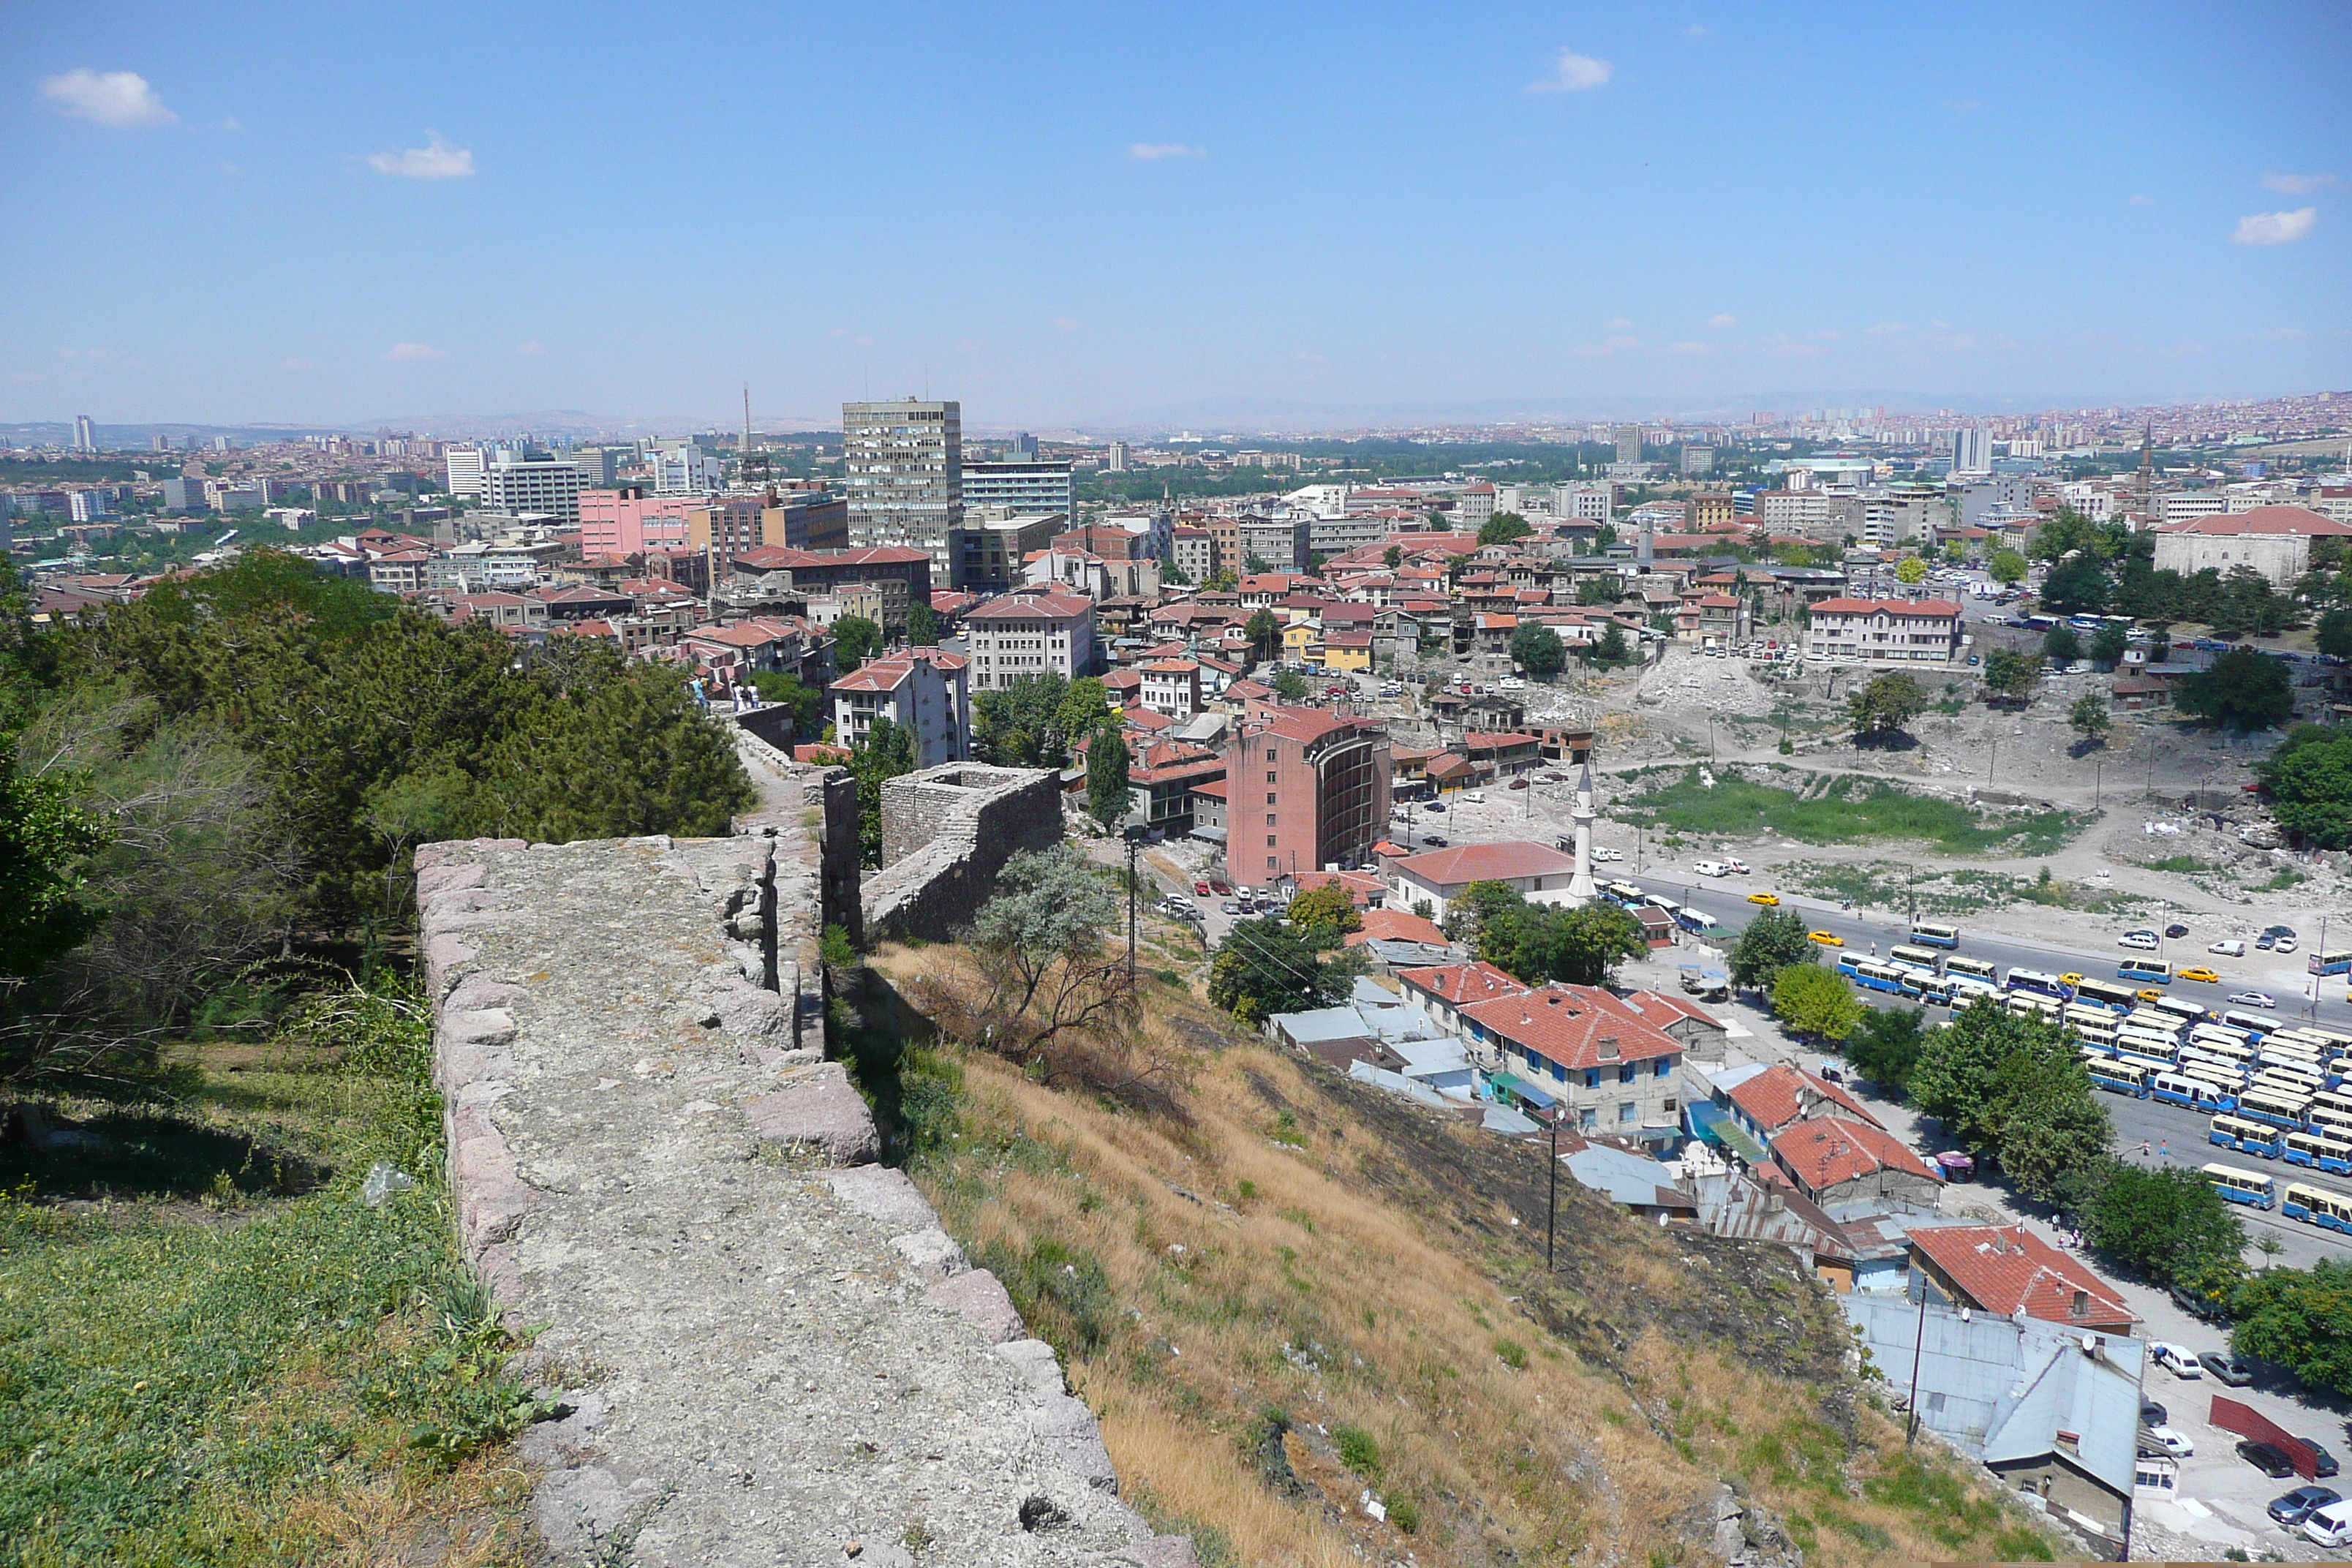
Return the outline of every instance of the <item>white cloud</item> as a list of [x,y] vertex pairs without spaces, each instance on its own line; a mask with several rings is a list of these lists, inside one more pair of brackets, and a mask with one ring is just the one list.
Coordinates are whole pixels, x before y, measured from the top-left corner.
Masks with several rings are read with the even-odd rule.
[[472,176],[477,172],[471,150],[451,146],[437,132],[428,131],[427,147],[367,154],[366,162],[380,174],[405,178],[437,179]]
[[1708,346],[1702,342],[1692,341],[1682,341],[1668,345],[1668,353],[1680,355],[1702,355],[1710,352]]
[[41,79],[37,95],[65,115],[87,119],[110,127],[125,129],[174,123],[178,117],[167,109],[146,79],[134,72],[123,71],[102,73],[82,68]]
[[242,131],[241,123],[234,117],[229,117],[223,121],[219,129],[232,132],[237,132]]
[[544,343],[535,340],[517,345],[516,353],[522,355],[533,356],[544,354],[546,351]]
[[1689,24],[1682,29],[1684,36],[1694,38],[1705,37],[1711,34],[1712,29],[1702,24]]
[[2231,237],[2239,245],[2269,246],[2291,243],[2307,236],[2315,223],[2316,207],[2305,207],[2291,211],[2250,215],[2242,217]]
[[2135,194],[2129,199],[2129,205],[2137,206],[2152,206],[2156,205],[2156,200],[2151,196],[2142,194]]
[[1633,324],[1630,320],[1621,317],[1611,318],[1604,324],[1604,329],[1612,331],[1630,330]]
[[447,357],[445,351],[425,343],[404,342],[394,344],[383,357],[394,362],[413,362],[436,360]]
[[1737,318],[1727,313],[1718,313],[1709,318],[1706,324],[1711,328],[1725,329],[1737,325]]
[[1873,336],[1885,337],[1900,333],[1907,330],[1905,322],[1889,321],[1876,323],[1867,329],[1868,333]]
[[1153,161],[1172,158],[1180,159],[1206,157],[1206,149],[1178,143],[1150,143],[1138,142],[1130,144],[1129,153],[1131,158],[1147,161]]
[[1081,330],[1081,323],[1075,318],[1065,315],[1055,319],[1053,324],[1059,331],[1066,332],[1075,332]]
[[1529,84],[1526,89],[1528,93],[1552,93],[1582,91],[1606,85],[1613,74],[1613,64],[1607,60],[1580,54],[1564,47],[1556,60],[1554,76]]
[[2344,182],[2332,174],[2296,174],[2269,173],[2259,182],[2263,188],[2289,195],[2305,195],[2323,189],[2344,189]]

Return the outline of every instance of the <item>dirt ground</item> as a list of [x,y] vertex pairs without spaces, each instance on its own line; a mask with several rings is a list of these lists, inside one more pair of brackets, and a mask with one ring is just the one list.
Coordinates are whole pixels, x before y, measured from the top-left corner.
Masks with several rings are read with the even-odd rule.
[[[2066,711],[2084,691],[2105,691],[2105,676],[2052,676],[2021,713],[1987,709],[1973,671],[1922,674],[1932,707],[1908,728],[1911,744],[1857,750],[1843,721],[1847,692],[1874,671],[1805,666],[1801,675],[1675,647],[1656,667],[1596,677],[1576,670],[1523,691],[1528,725],[1579,721],[1594,727],[1601,816],[1596,843],[1622,850],[1627,875],[1727,851],[1787,879],[1801,868],[1880,867],[1886,877],[1989,871],[2032,882],[2046,865],[2053,879],[2074,885],[2071,909],[1996,897],[1988,905],[2014,935],[2058,942],[2076,942],[2162,917],[2187,921],[2200,938],[2251,937],[2275,921],[2293,926],[2310,945],[2325,915],[2347,913],[2344,857],[2252,848],[2235,831],[2263,817],[2243,785],[2276,735],[2235,739],[2147,715],[2118,713],[2105,745],[2084,747],[2066,721]],[[1965,804],[2098,814],[2087,827],[2053,852],[2025,857],[1953,855],[1917,842],[1793,843],[1765,830],[1667,845],[1612,813],[1647,786],[1643,774],[1680,764],[1740,769],[1755,782],[1800,790],[1815,774],[1881,779]],[[1457,842],[1525,837],[1547,843],[1570,829],[1569,787],[1539,784],[1526,792],[1489,787],[1483,805],[1456,799],[1442,827]],[[1399,744],[1433,743],[1431,726],[1408,720],[1394,726]]]

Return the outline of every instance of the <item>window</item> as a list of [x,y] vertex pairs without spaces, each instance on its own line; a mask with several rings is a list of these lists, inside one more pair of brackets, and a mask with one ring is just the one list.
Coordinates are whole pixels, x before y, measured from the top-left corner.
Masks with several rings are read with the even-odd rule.
[[1580,1110],[1579,1125],[1580,1129],[1588,1131],[1594,1130],[1597,1125],[1597,1112],[1589,1107]]
[[1653,1077],[1664,1078],[1670,1075],[1674,1058],[1664,1058],[1658,1060],[1654,1065]]
[[[1277,826],[1277,815],[1274,813],[1268,813],[1266,816],[1266,826]],[[1269,837],[1269,844],[1273,844],[1273,839]]]
[[1598,1087],[1600,1077],[1598,1069],[1588,1069],[1584,1076],[1584,1087],[1590,1089]]
[[1633,1102],[1620,1102],[1617,1119],[1620,1124],[1631,1124],[1637,1121],[1638,1113],[1637,1105]]
[[1636,1068],[1633,1063],[1621,1066],[1618,1074],[1618,1082],[1628,1083],[1635,1081]]
[[1269,793],[1265,798],[1265,804],[1270,806],[1278,805],[1276,794]]
[[1269,771],[1266,775],[1266,782],[1271,784],[1277,783],[1277,777],[1276,773],[1273,771]]

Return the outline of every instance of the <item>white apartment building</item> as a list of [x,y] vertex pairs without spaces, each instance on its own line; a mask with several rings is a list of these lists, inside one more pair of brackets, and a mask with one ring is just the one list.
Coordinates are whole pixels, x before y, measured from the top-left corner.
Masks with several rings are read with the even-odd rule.
[[2221,490],[2172,491],[2156,498],[2159,521],[2167,523],[2189,519],[2221,515],[2229,510],[2227,495]]
[[518,456],[493,460],[480,471],[478,494],[483,509],[511,514],[541,513],[575,524],[580,521],[581,472],[576,463],[565,458]]
[[2059,486],[2059,497],[2062,504],[2092,521],[2105,521],[2115,514],[2116,492],[2111,483],[2097,481],[2072,481]]
[[969,684],[974,691],[1003,690],[1021,680],[1055,673],[1072,680],[1096,673],[1094,601],[1058,591],[1016,593],[990,602],[965,614],[965,639],[970,658]]
[[917,768],[969,759],[971,755],[967,659],[932,647],[914,647],[873,660],[832,683],[836,740],[853,746],[867,739],[877,718],[887,718],[914,737]]
[[1874,663],[1950,663],[1960,655],[1962,606],[1947,600],[1870,600],[1841,597],[1823,600],[1811,606],[1806,647],[1809,657]]
[[68,493],[68,509],[71,521],[76,523],[89,523],[115,515],[116,510],[112,492],[101,489],[78,489]]
[[923,549],[932,556],[934,580],[951,584],[954,565],[950,534],[963,526],[962,453],[960,402],[905,400],[843,404],[844,489],[847,502],[849,547],[904,546]]
[[719,457],[705,453],[692,442],[671,442],[646,451],[643,460],[650,474],[652,489],[656,495],[706,495],[723,489],[726,465]]
[[1204,584],[1213,571],[1213,540],[1206,529],[1186,526],[1173,528],[1171,537],[1171,563],[1193,584]]
[[1765,491],[1759,498],[1759,518],[1768,530],[1789,530],[1804,532],[1827,524],[1830,513],[1830,498],[1819,489],[1808,489],[1788,491]]
[[1145,662],[1137,667],[1141,681],[1138,696],[1140,706],[1181,722],[1192,718],[1200,707],[1200,665],[1189,659],[1169,658]]

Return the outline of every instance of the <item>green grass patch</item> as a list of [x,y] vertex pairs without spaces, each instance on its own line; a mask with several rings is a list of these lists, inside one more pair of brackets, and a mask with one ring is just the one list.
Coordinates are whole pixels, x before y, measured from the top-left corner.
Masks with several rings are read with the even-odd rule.
[[[501,1373],[510,1346],[488,1299],[460,1264],[439,1173],[438,1101],[428,1085],[423,1015],[371,1004],[341,1021],[341,1066],[227,1073],[183,1060],[172,1085],[175,1101],[87,1115],[72,1101],[52,1107],[52,1119],[109,1142],[62,1160],[8,1149],[0,1200],[0,1536],[20,1563],[209,1563],[326,1560],[352,1549],[347,1499],[404,1489],[482,1524],[485,1505],[517,1542],[521,1479],[492,1497],[451,1471],[549,1411]],[[373,1209],[360,1200],[368,1168],[382,1158],[415,1181]],[[58,1208],[57,1196],[97,1197],[89,1207]]]
[[1769,831],[1799,842],[1829,845],[1883,839],[1921,841],[1955,854],[2033,855],[2056,849],[2090,823],[2092,816],[2056,811],[2012,816],[1986,814],[1954,802],[1911,794],[1892,784],[1849,775],[1837,778],[1815,799],[1801,798],[1800,790],[1762,784],[1727,770],[1711,785],[1702,783],[1702,770],[1690,766],[1671,783],[1655,785],[1619,807],[1616,816],[1686,833],[1713,837],[1754,835]]
[[2177,854],[2145,863],[2147,869],[2187,875],[2198,875],[2210,874],[2214,868],[2187,854]]

